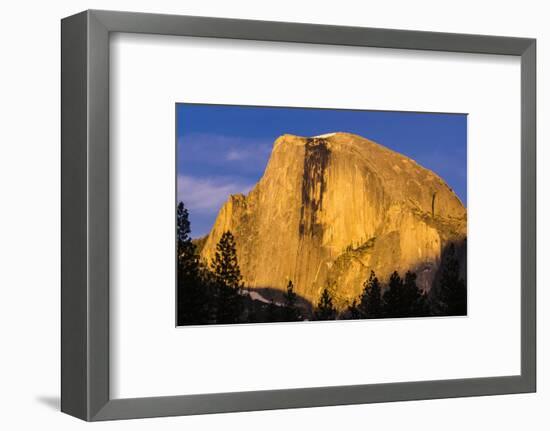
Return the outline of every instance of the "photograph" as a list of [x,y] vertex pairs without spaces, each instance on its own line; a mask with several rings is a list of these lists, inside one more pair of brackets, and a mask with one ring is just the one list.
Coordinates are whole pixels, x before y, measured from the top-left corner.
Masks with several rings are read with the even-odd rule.
[[178,103],[176,109],[177,181],[176,217],[177,255],[177,326],[194,325],[314,321],[467,315],[467,114],[219,105]]

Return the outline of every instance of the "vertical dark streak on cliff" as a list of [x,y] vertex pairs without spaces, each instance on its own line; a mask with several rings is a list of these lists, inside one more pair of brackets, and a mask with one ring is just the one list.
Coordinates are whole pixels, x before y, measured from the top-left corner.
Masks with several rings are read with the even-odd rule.
[[300,216],[299,232],[300,236],[309,236],[314,237],[322,234],[322,226],[317,219],[318,211],[322,210],[323,196],[326,189],[326,180],[325,173],[330,157],[330,152],[326,140],[321,138],[310,138],[305,145],[305,150],[302,185],[302,204]]

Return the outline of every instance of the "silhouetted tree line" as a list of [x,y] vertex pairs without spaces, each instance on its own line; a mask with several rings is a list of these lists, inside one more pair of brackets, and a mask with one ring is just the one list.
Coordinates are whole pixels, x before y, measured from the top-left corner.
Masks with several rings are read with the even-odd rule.
[[[338,317],[345,319],[390,318],[407,317],[413,317],[467,315],[467,294],[465,281],[460,276],[459,265],[454,244],[451,244],[444,256],[442,261],[438,286],[433,288],[429,294],[419,289],[416,283],[417,275],[409,270],[402,279],[396,271],[391,274],[387,288],[383,291],[374,271],[371,271],[369,278],[364,282],[362,294]],[[327,299],[322,296],[317,308],[322,308],[327,303]]]
[[178,304],[177,315],[178,325],[220,323],[239,323],[244,309],[244,304],[241,296],[243,285],[237,259],[234,238],[230,232],[225,232],[217,245],[214,259],[209,268],[200,261],[196,248],[190,237],[190,225],[188,211],[180,201],[177,208],[177,296]]
[[183,203],[179,202],[177,209],[177,325],[227,324],[261,322],[294,321],[305,320],[297,303],[298,297],[294,290],[293,282],[289,281],[282,304],[277,304],[273,301],[267,304],[251,299],[249,294],[245,291],[238,262],[234,237],[230,231],[224,232],[217,245],[213,261],[208,266],[200,261],[195,244],[191,241],[189,215]]
[[383,293],[378,279],[372,270],[369,277],[363,285],[364,289],[358,300],[356,300],[348,308],[344,314],[343,318],[353,319],[403,317],[417,317],[431,315],[427,295],[420,290],[416,284],[416,274],[412,272],[408,271],[403,280],[396,271],[391,274],[387,289]]
[[282,302],[271,301],[266,303],[252,299],[243,284],[237,257],[235,240],[230,230],[223,233],[216,247],[214,258],[208,266],[200,261],[195,244],[191,241],[189,215],[182,201],[177,208],[177,325],[226,324],[264,322],[283,322],[309,320],[359,319],[407,317],[466,315],[466,285],[459,272],[459,263],[454,245],[444,254],[438,285],[427,294],[418,288],[415,273],[408,271],[402,279],[396,271],[391,275],[387,286],[383,287],[373,271],[363,285],[362,293],[343,311],[338,311],[334,304],[334,298],[329,288],[323,289],[318,302],[311,311],[299,305],[298,296],[295,292],[293,282],[289,280]]

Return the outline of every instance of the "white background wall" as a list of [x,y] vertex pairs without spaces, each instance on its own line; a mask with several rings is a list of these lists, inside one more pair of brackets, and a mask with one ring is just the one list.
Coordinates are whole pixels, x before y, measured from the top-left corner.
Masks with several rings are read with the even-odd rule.
[[88,8],[124,10],[394,28],[536,37],[538,41],[538,131],[539,153],[538,226],[539,392],[535,394],[308,409],[115,422],[90,425],[103,429],[266,429],[328,429],[346,428],[447,430],[484,429],[514,430],[518,429],[543,430],[550,426],[550,383],[548,341],[549,318],[544,312],[549,300],[545,287],[548,274],[544,267],[547,256],[549,235],[541,221],[548,216],[548,197],[545,193],[549,177],[542,168],[550,162],[549,153],[542,143],[548,139],[549,87],[543,73],[550,71],[550,30],[545,2],[537,1],[388,1],[340,1],[328,4],[316,1],[191,0],[187,1],[65,0],[56,2],[21,1],[3,4],[0,43],[0,119],[0,311],[1,327],[0,380],[1,426],[6,429],[76,429],[86,424],[58,412],[59,396],[59,302],[60,148],[59,144],[60,18]]

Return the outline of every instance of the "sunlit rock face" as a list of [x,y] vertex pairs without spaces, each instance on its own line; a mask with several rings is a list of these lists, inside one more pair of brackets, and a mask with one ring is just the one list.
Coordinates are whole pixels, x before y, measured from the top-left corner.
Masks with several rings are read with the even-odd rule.
[[[384,283],[395,269],[402,275],[408,270],[416,271],[420,288],[429,291],[440,263],[442,252],[451,242],[462,245],[466,237],[466,209],[456,195],[439,176],[406,157],[370,140],[349,133],[334,133],[311,138],[283,135],[276,140],[264,175],[248,195],[232,195],[223,206],[201,252],[201,258],[208,263],[214,256],[216,245],[224,231],[229,230],[235,235],[239,263],[245,284],[252,288],[271,288],[284,290],[289,280],[293,282],[297,293],[315,305],[324,287],[331,289],[338,308],[343,308],[361,293],[365,281],[373,269]],[[460,252],[465,254],[465,247],[459,247]]]

